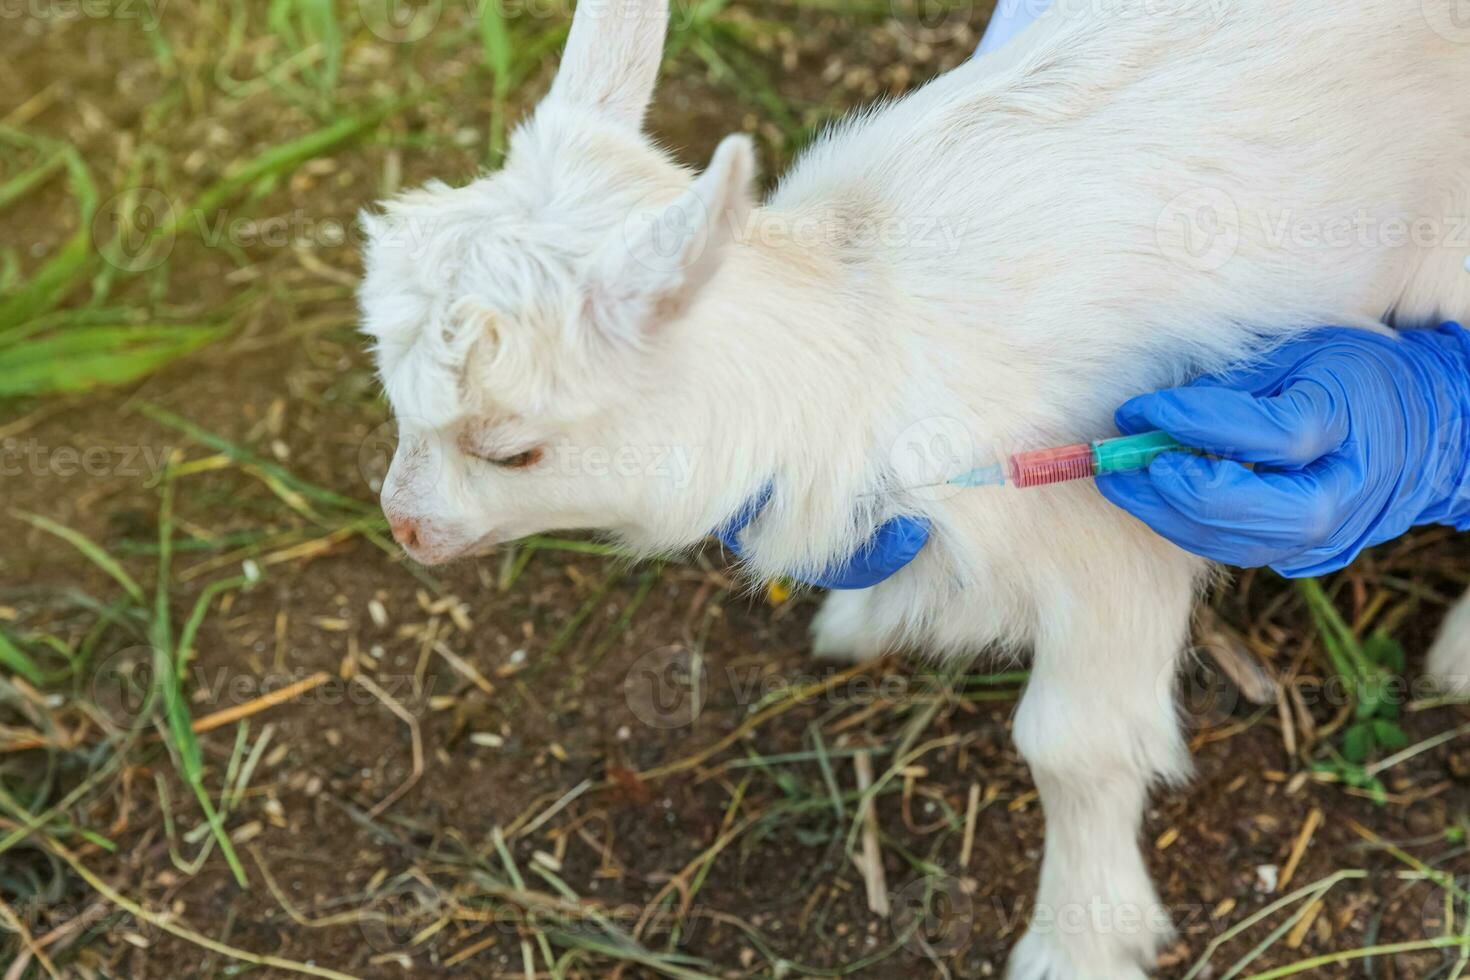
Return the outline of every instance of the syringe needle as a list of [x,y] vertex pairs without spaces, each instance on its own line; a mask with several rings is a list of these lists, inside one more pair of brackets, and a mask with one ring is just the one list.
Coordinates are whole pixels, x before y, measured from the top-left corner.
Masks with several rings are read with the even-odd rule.
[[947,484],[969,488],[988,486],[1004,486],[1007,481],[1006,467],[1002,464],[993,464],[974,469],[949,480]]

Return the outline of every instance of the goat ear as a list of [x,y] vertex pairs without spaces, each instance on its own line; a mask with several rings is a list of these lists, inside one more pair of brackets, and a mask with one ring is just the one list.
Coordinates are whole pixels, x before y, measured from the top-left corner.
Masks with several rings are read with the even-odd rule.
[[681,313],[699,289],[718,268],[730,242],[744,231],[755,202],[752,190],[755,167],[755,152],[749,138],[740,134],[723,139],[706,170],[673,202],[629,216],[622,233],[596,265],[587,292],[587,314],[606,333],[636,342],[657,325]]
[[551,88],[550,97],[575,106],[593,109],[637,130],[651,101],[661,60],[668,20],[668,0],[578,0],[559,72]]

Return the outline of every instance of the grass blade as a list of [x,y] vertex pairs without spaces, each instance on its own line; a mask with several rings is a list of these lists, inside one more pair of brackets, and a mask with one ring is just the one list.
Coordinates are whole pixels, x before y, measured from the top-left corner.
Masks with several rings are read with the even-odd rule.
[[512,38],[510,28],[501,9],[499,0],[486,0],[482,5],[479,26],[483,62],[492,75],[492,101],[488,152],[491,165],[497,165],[505,153],[506,135],[507,98],[513,69]]
[[498,90],[509,77],[512,69],[512,41],[511,32],[498,2],[491,0],[482,4],[479,28],[484,63],[495,77]]
[[255,455],[242,447],[179,416],[151,403],[144,402],[139,405],[141,413],[159,423],[177,430],[243,466],[248,466],[272,477],[282,485],[290,488],[308,499],[358,515],[377,515],[381,512],[377,506],[318,487],[299,478],[286,469]]
[[20,345],[0,347],[0,398],[72,393],[133,382],[190,353],[223,335],[224,329],[201,326],[148,325],[136,327],[108,326],[76,328]]
[[52,310],[78,285],[85,280],[94,258],[91,236],[91,228],[98,201],[97,189],[81,157],[73,147],[38,139],[10,127],[0,125],[0,141],[22,146],[54,150],[68,174],[70,186],[78,208],[78,229],[60,250],[23,286],[0,303],[0,341],[8,332],[18,329],[31,319]]
[[193,728],[193,721],[183,689],[183,679],[189,647],[211,603],[222,592],[234,586],[238,580],[216,583],[205,589],[197,600],[176,649],[173,644],[169,601],[171,571],[175,466],[171,461],[163,482],[159,521],[159,564],[154,616],[150,632],[154,650],[157,689],[163,700],[167,737],[179,764],[180,776],[193,792],[203,811],[210,829],[238,884],[248,889],[248,878],[225,830],[222,816],[211,800],[204,784],[204,768],[202,751]]
[[6,334],[20,329],[31,319],[55,308],[78,285],[85,279],[92,265],[93,253],[89,227],[78,232],[22,287],[0,303],[0,340],[4,340]]
[[146,605],[146,596],[136,580],[131,577],[112,556],[90,539],[78,532],[41,515],[19,510],[11,510],[11,515],[41,530],[60,538],[70,544],[121,585],[138,605]]
[[0,209],[4,209],[43,183],[65,164],[64,154],[58,151],[45,158],[40,163],[0,184]]
[[9,639],[4,632],[0,630],[0,667],[4,667],[20,675],[33,684],[38,686],[45,683],[46,676],[33,659]]
[[346,117],[333,124],[281,145],[270,148],[207,188],[189,207],[179,209],[172,222],[162,227],[159,234],[173,233],[183,229],[191,215],[212,212],[229,198],[262,178],[287,174],[303,163],[323,154],[378,124],[396,106],[389,104],[363,114]]

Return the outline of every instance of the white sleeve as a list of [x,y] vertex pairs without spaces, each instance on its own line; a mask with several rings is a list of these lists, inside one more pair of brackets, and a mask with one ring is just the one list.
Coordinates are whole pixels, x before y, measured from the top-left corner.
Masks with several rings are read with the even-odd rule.
[[975,53],[975,58],[998,50],[1029,25],[1049,7],[1051,0],[999,0],[988,24],[984,35]]

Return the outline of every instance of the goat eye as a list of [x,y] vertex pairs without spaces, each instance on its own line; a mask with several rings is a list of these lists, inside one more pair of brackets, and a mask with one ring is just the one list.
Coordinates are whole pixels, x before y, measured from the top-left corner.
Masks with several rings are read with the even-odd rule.
[[494,465],[509,469],[521,469],[528,468],[539,462],[542,457],[542,451],[538,447],[511,456],[488,460]]
[[460,452],[483,463],[507,469],[526,469],[538,463],[543,458],[543,447],[533,446],[520,452],[507,454],[507,447],[526,438],[524,434],[517,440],[514,434],[508,435],[484,424],[468,426],[459,433],[457,442]]

